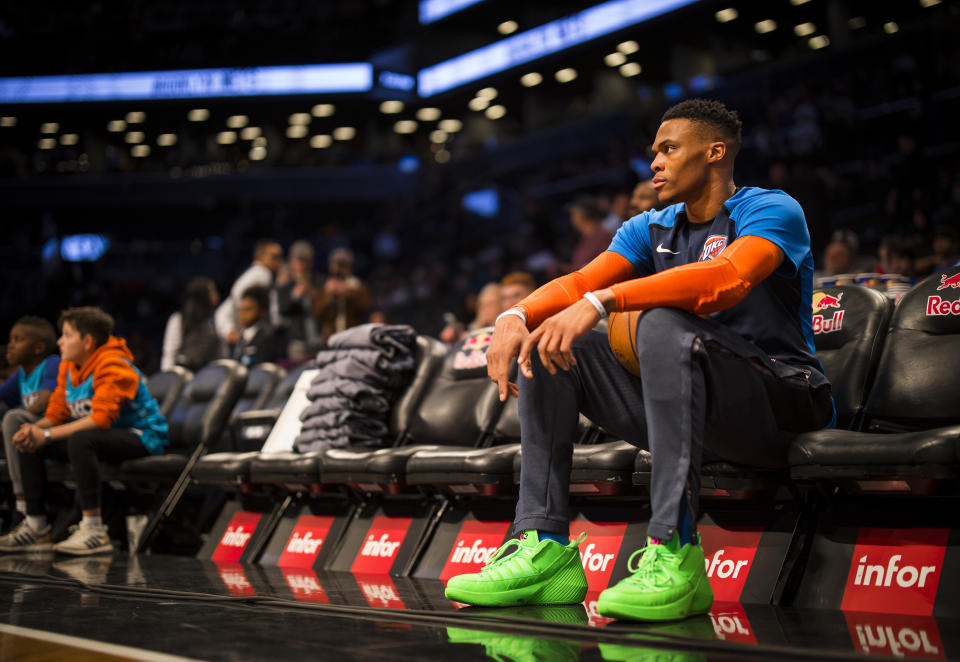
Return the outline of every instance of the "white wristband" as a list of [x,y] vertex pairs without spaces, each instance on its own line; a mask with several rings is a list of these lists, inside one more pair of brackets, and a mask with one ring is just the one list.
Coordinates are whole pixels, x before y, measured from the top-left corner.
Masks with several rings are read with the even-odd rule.
[[609,313],[601,302],[593,292],[586,292],[583,298],[587,300],[596,308],[601,320],[608,318]]
[[495,324],[505,317],[505,316],[514,315],[520,318],[526,326],[527,320],[527,316],[523,310],[518,308],[511,308],[498,315],[495,321]]

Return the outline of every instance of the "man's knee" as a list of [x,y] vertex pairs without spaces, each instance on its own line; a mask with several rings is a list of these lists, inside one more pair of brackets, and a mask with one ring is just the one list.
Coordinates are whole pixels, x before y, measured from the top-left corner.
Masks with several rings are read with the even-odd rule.
[[93,448],[93,443],[97,436],[101,431],[97,429],[95,430],[83,430],[72,433],[67,439],[67,448],[69,456],[73,457],[78,454],[83,453]]
[[636,332],[636,344],[638,356],[638,360],[642,365],[645,361],[661,359],[666,356],[673,356],[671,349],[677,348],[681,345],[689,345],[691,341],[690,334],[686,332],[691,330],[694,316],[690,313],[673,308],[659,307],[645,311],[638,320]]
[[18,427],[24,423],[31,422],[34,420],[34,416],[24,409],[20,408],[15,408],[5,412],[2,419],[2,425],[5,430],[9,426],[14,425]]

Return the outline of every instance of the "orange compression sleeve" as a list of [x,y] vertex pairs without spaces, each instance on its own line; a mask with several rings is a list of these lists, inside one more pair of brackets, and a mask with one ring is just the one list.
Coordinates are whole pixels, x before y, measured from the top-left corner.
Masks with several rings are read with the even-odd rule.
[[704,262],[691,263],[666,270],[650,276],[619,283],[611,287],[616,297],[616,311],[642,310],[658,307],[671,307],[699,314],[706,314],[732,307],[741,301],[754,286],[773,273],[783,259],[782,251],[771,241],[755,236],[744,236],[734,241],[715,258]]
[[586,292],[600,289],[629,278],[635,272],[632,265],[623,255],[606,250],[579,270],[553,280],[540,287],[517,304],[527,315],[527,327],[532,330],[549,317],[561,311],[581,299]]

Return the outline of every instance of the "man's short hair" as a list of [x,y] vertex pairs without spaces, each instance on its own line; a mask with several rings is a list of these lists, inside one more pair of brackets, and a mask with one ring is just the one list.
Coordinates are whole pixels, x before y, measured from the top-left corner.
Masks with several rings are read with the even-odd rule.
[[54,353],[56,349],[56,332],[52,324],[47,320],[40,317],[27,315],[20,318],[15,322],[15,326],[18,325],[28,328],[38,342],[42,343],[44,348],[44,354],[49,355]]
[[258,285],[254,285],[244,290],[241,296],[241,299],[251,299],[256,303],[261,313],[265,313],[269,308],[269,290],[266,286]]
[[99,347],[106,343],[114,329],[115,323],[113,318],[99,307],[86,306],[66,309],[61,314],[58,321],[58,327],[62,330],[64,323],[69,322],[81,336],[91,335],[94,341],[95,346]]
[[570,211],[575,209],[588,219],[598,222],[603,221],[605,217],[603,210],[599,206],[594,198],[590,196],[580,196],[566,205],[566,209]]
[[513,285],[522,285],[530,291],[536,290],[536,282],[534,278],[530,273],[523,271],[515,271],[510,273],[509,273],[502,278],[500,283],[501,287]]
[[278,242],[272,239],[266,238],[257,241],[254,246],[254,250],[253,254],[255,259],[259,258],[271,247],[278,244]]
[[736,111],[730,110],[721,102],[709,99],[696,98],[685,100],[667,109],[661,119],[661,123],[673,119],[686,119],[704,125],[711,130],[712,136],[720,139],[731,146],[735,154],[741,145],[742,135],[742,123],[739,119]]

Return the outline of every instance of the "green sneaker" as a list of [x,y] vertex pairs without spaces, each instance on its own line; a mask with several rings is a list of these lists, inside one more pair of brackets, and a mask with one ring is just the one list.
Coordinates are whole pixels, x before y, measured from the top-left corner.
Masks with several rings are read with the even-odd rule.
[[[602,659],[611,662],[707,662],[708,654],[694,652],[669,650],[670,640],[664,640],[661,645],[658,641],[658,635],[663,635],[667,638],[680,638],[711,641],[716,637],[713,626],[708,616],[698,616],[679,622],[654,624],[645,627],[642,632],[627,634],[628,637],[637,639],[636,644],[617,644],[598,642],[598,646]],[[652,643],[657,644],[656,647],[642,645]]]
[[602,615],[619,619],[653,621],[662,621],[683,619],[690,615],[708,613],[713,601],[713,593],[706,574],[703,550],[698,533],[696,544],[686,544],[681,547],[675,533],[671,540],[663,544],[650,544],[649,538],[645,547],[635,552],[628,561],[628,567],[633,565],[634,557],[642,555],[632,575],[601,593],[597,605],[597,611]]
[[[545,660],[553,662],[574,662],[580,659],[583,643],[576,641],[567,641],[550,637],[519,636],[474,629],[447,627],[447,636],[451,644],[483,644],[487,656],[495,660],[511,660],[515,662],[535,662]],[[480,616],[487,614],[494,614],[499,617],[505,617],[577,625],[585,625],[589,622],[583,604],[567,605],[523,606],[494,610],[471,607],[465,608],[459,612]]]
[[522,533],[518,539],[512,539],[504,543],[479,573],[456,575],[448,581],[445,591],[447,599],[478,606],[497,606],[567,604],[582,602],[587,592],[587,585],[578,548],[585,535],[565,545],[549,540],[539,541],[536,531],[530,530]]

